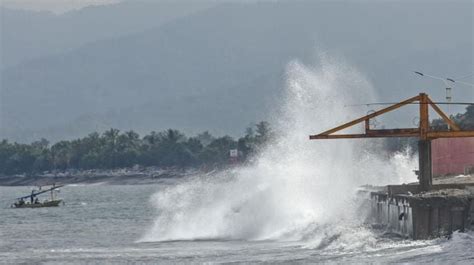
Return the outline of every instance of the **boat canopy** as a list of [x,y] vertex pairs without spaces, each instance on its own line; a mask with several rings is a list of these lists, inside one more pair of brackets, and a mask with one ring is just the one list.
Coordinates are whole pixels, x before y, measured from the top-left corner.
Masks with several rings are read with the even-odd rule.
[[19,200],[29,198],[33,196],[33,197],[38,195],[44,193],[57,189],[64,186],[65,185],[57,185],[59,186],[54,186],[48,189],[42,190],[36,192],[32,192],[31,194],[21,197],[18,197],[17,200]]

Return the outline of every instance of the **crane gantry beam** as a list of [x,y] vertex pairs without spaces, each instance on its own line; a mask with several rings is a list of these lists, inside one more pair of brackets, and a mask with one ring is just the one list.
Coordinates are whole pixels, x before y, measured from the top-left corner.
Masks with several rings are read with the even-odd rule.
[[[425,94],[421,93],[419,95],[390,106],[374,112],[370,114],[318,134],[309,136],[311,140],[320,139],[362,138],[393,137],[418,137],[422,139],[450,138],[455,137],[474,137],[474,131],[462,131],[456,123],[452,120]],[[379,130],[370,129],[370,119],[374,118],[381,115],[417,101],[419,102],[420,110],[420,124],[418,128],[390,129],[377,129]],[[429,116],[428,109],[429,105],[450,127],[450,130],[446,131],[434,131],[429,128]],[[365,122],[365,133],[361,134],[333,134],[337,132],[363,122]]]
[[[459,126],[452,120],[430,99],[426,93],[421,93],[414,97],[410,98],[377,111],[318,134],[309,136],[310,140],[323,139],[336,139],[359,138],[374,138],[397,137],[419,137],[418,149],[419,153],[419,177],[421,190],[429,190],[431,186],[432,182],[431,147],[431,140],[441,138],[474,137],[474,130],[461,130]],[[417,101],[419,105],[420,122],[418,128],[382,129],[370,129],[370,119],[374,118],[381,115],[397,109],[409,104],[412,104]],[[448,131],[433,130],[430,128],[429,113],[429,106],[448,124]],[[333,134],[363,122],[365,123],[365,132],[358,134]]]

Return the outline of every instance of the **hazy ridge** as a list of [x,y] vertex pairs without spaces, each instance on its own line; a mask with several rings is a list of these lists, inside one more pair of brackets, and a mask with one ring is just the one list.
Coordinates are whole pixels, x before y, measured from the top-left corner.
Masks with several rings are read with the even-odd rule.
[[[295,59],[312,63],[320,52],[339,56],[357,66],[372,82],[381,98],[390,101],[411,96],[423,89],[441,101],[444,96],[443,84],[415,78],[409,71],[420,69],[431,73],[458,76],[472,71],[473,53],[473,4],[467,1],[454,3],[382,3],[367,5],[359,3],[322,3],[306,2],[246,3],[242,4],[226,3],[184,15],[169,16],[166,23],[153,26],[144,19],[141,27],[128,25],[130,31],[117,29],[112,37],[105,35],[100,39],[101,28],[97,27],[98,39],[55,55],[24,61],[18,65],[5,68],[2,72],[1,137],[24,141],[45,137],[51,140],[83,136],[86,132],[114,127],[121,129],[134,129],[142,133],[169,128],[177,128],[193,133],[209,129],[214,133],[236,135],[251,122],[262,120],[269,116],[279,102],[287,63]],[[73,15],[86,19],[92,11],[108,13],[113,17],[121,17],[118,8],[105,6],[98,8],[85,9]],[[454,100],[473,100],[474,94],[470,88],[459,88],[454,91]],[[146,10],[150,21],[154,21],[154,11],[160,17],[158,9],[149,7],[130,12],[137,16]],[[2,45],[3,54],[21,52],[25,48]],[[85,27],[98,26],[103,22],[90,20],[89,26],[78,25],[74,32],[80,33]],[[58,43],[63,39],[58,35],[53,41]],[[15,24],[5,25],[14,31]]]

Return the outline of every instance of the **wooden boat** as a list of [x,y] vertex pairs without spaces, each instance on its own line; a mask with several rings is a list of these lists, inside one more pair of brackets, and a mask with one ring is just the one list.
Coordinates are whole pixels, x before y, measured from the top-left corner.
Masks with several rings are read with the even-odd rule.
[[[60,185],[58,186],[54,185],[50,188],[46,189],[41,189],[41,187],[37,190],[32,190],[31,194],[19,197],[15,203],[10,206],[13,208],[32,208],[51,207],[55,207],[59,206],[62,201],[61,199],[56,199],[54,194],[59,191],[58,189],[64,185]],[[48,193],[46,192],[50,192],[50,199],[40,202],[37,196],[41,194]],[[30,201],[24,201],[29,200]]]
[[47,201],[46,199],[46,201],[35,203],[31,203],[29,202],[21,204],[20,202],[16,202],[12,205],[16,208],[30,208],[49,207],[55,207],[59,206],[62,201],[62,200]]

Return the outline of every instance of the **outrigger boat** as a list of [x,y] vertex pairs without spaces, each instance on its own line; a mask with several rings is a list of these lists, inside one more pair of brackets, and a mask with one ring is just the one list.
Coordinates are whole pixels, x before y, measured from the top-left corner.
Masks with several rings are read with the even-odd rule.
[[[32,190],[31,194],[21,197],[17,198],[17,201],[10,207],[15,208],[29,208],[50,207],[55,207],[59,206],[62,200],[56,198],[55,193],[57,193],[59,188],[65,185],[54,185],[50,188],[46,189],[41,189],[41,187],[37,190]],[[46,192],[50,192],[50,200],[46,200],[42,202],[40,202],[37,196]]]

